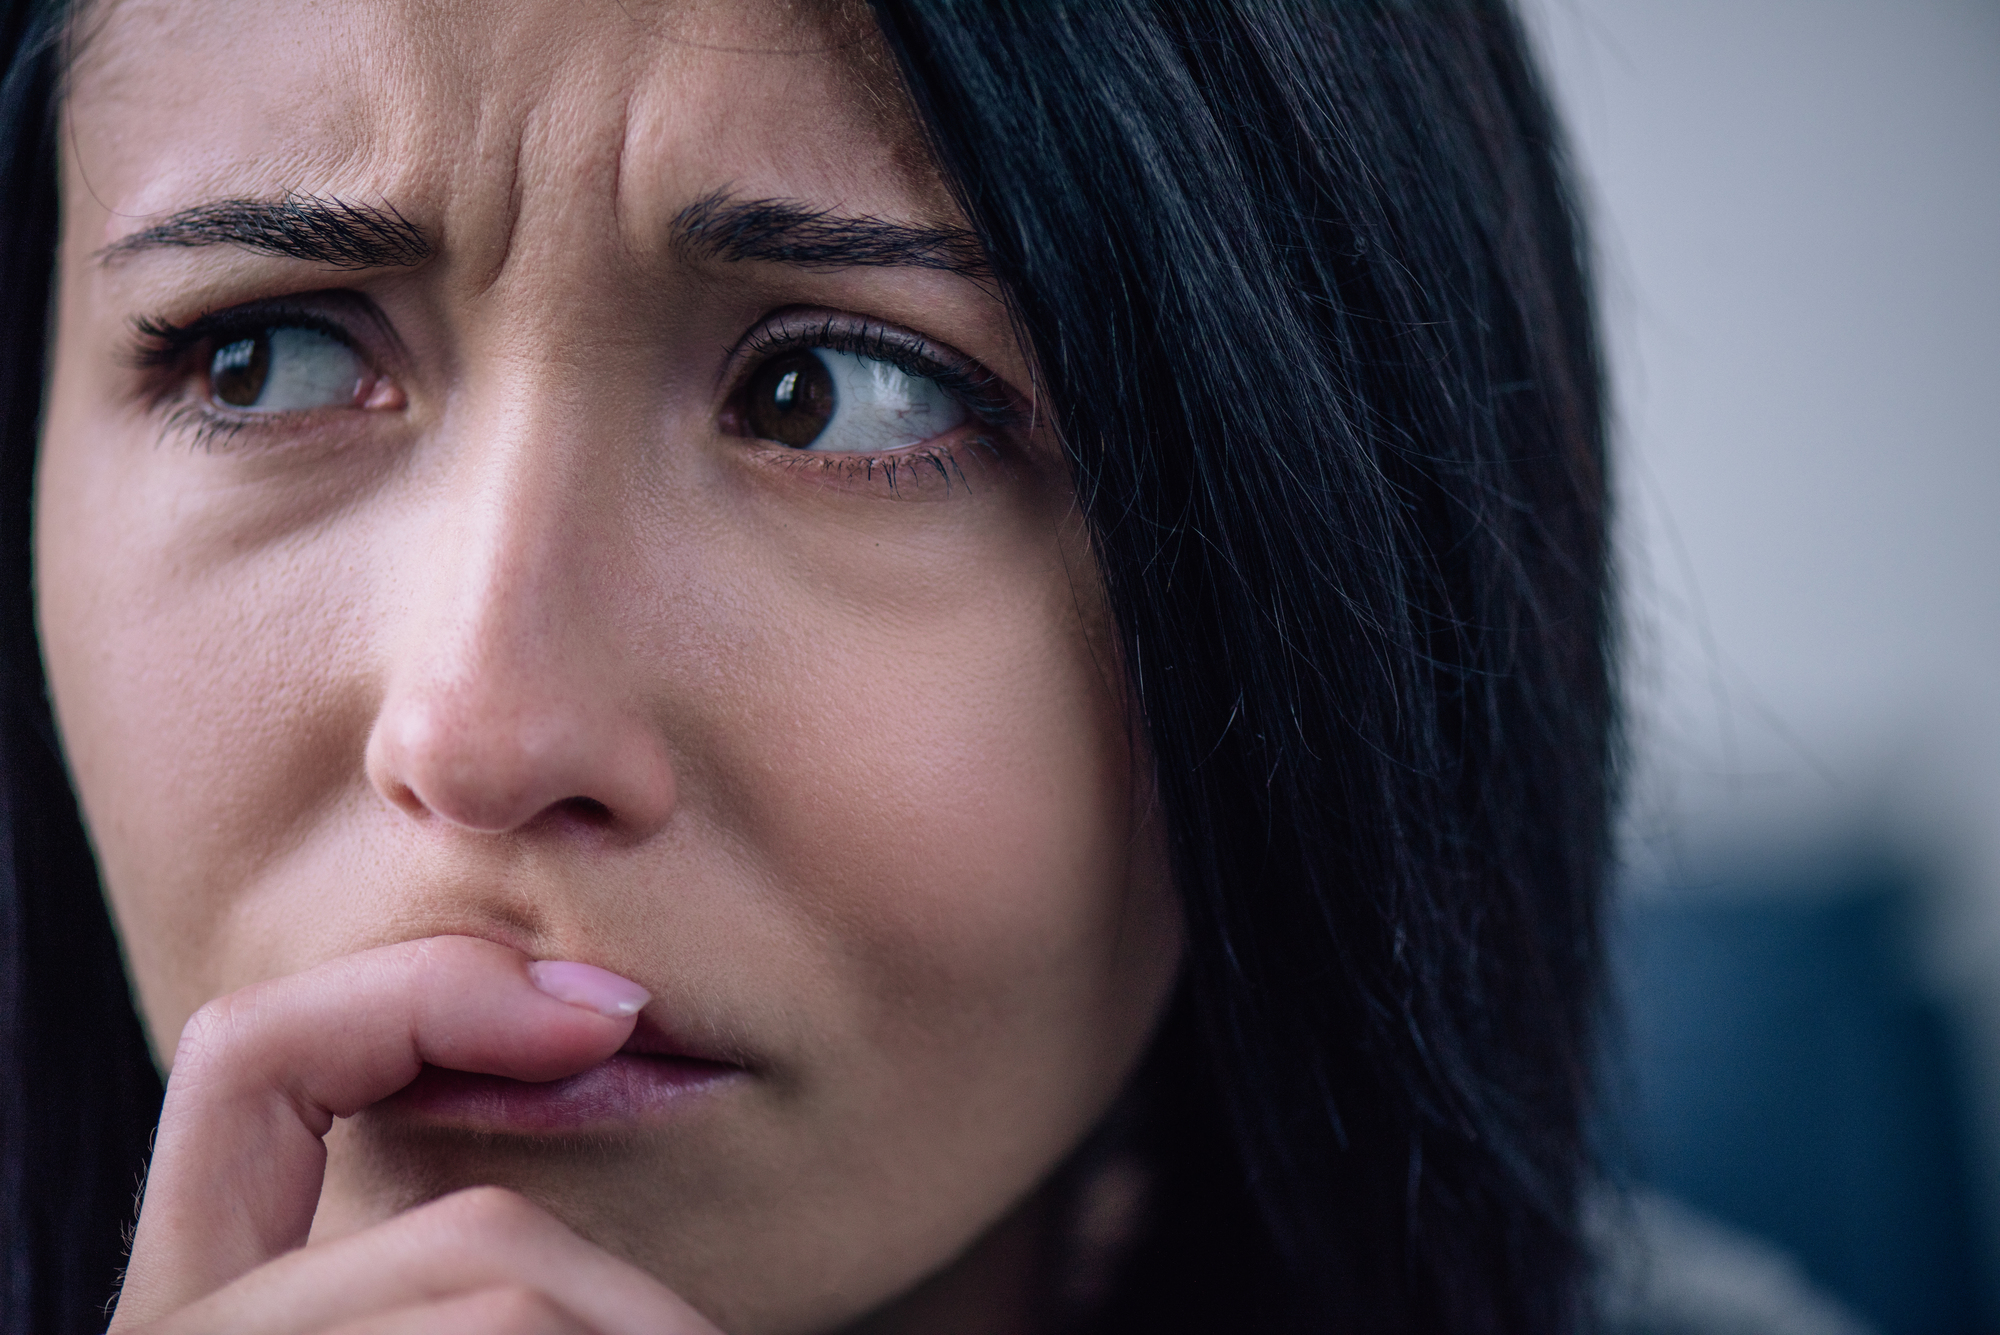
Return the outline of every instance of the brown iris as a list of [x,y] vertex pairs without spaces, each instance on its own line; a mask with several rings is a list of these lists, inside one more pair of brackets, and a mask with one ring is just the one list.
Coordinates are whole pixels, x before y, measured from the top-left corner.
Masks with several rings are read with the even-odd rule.
[[805,448],[821,435],[833,415],[836,406],[834,384],[826,366],[810,350],[779,356],[759,368],[748,384],[745,417],[754,436],[796,448]]
[[224,404],[237,407],[253,407],[263,393],[268,377],[271,357],[269,336],[261,333],[254,337],[237,340],[216,349],[211,362],[210,373],[211,390],[215,399]]

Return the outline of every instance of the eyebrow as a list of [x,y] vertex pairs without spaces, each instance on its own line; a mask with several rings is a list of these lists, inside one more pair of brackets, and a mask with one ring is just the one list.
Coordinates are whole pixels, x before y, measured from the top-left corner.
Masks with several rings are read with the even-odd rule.
[[410,267],[428,260],[435,250],[423,231],[390,206],[381,208],[307,194],[289,193],[272,200],[231,199],[194,206],[109,245],[98,256],[105,263],[147,250],[232,245],[252,251],[303,260],[339,269]]
[[982,245],[971,230],[894,222],[871,216],[846,216],[783,199],[737,199],[725,191],[716,191],[697,200],[677,213],[672,225],[677,245],[687,254],[734,262],[769,262],[809,269],[857,267],[909,267],[947,271],[977,280],[992,276]]
[[[967,229],[895,222],[871,216],[847,216],[784,199],[741,199],[717,190],[684,207],[670,224],[675,245],[685,254],[731,262],[768,262],[810,269],[857,267],[910,267],[947,271],[978,280],[992,274],[977,236]],[[425,232],[395,209],[294,192],[269,200],[238,198],[197,205],[108,245],[98,256],[105,264],[143,251],[228,245],[342,269],[412,267],[436,253]]]

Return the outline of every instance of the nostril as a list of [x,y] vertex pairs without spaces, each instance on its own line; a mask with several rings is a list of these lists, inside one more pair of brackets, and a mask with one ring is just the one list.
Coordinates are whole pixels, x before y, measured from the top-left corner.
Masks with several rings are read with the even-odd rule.
[[614,814],[604,802],[584,796],[574,796],[557,804],[559,810],[582,823],[595,826],[613,824]]
[[408,815],[416,817],[422,817],[430,814],[422,798],[409,784],[393,780],[379,785],[380,790],[390,803]]

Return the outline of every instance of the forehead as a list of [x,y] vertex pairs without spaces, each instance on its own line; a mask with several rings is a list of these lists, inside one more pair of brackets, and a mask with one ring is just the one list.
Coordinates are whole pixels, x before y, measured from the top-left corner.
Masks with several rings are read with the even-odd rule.
[[538,213],[608,205],[620,229],[656,231],[686,199],[724,186],[741,195],[794,197],[868,213],[949,221],[956,212],[929,162],[879,34],[862,4],[732,0],[101,0],[84,15],[67,108],[77,180],[105,210],[106,242],[141,220],[212,198],[269,196],[292,190],[389,203],[420,222],[512,231]]

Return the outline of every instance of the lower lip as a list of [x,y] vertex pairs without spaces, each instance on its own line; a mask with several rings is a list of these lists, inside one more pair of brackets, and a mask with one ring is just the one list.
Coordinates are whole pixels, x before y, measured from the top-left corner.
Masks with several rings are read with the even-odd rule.
[[747,1074],[741,1067],[682,1058],[621,1053],[586,1071],[556,1081],[534,1083],[426,1066],[414,1082],[380,1106],[427,1126],[501,1134],[545,1134],[644,1126],[692,1110],[692,1106]]

